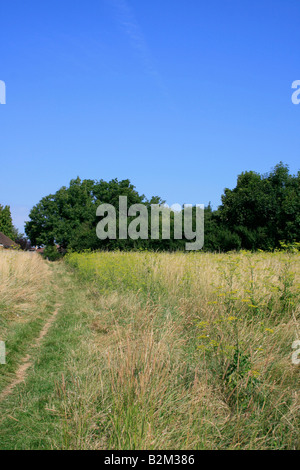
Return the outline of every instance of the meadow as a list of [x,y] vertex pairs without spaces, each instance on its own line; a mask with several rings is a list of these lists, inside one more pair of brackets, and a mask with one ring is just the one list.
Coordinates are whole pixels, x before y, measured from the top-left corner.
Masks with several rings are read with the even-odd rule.
[[[33,260],[43,265],[42,271],[48,279],[48,292],[38,292],[51,311],[55,303],[60,305],[58,316],[39,350],[32,352],[33,364],[25,381],[0,403],[0,448],[120,449],[299,449],[299,365],[292,363],[292,343],[299,338],[299,302],[300,284],[299,253],[280,252],[270,253],[243,252],[223,254],[193,253],[108,252],[71,253],[60,263],[47,263],[40,258]],[[14,281],[16,290],[5,289],[5,316],[7,322],[10,301],[26,319],[27,310],[15,295],[23,281]],[[9,333],[12,337],[15,325],[6,324],[7,347],[10,352]],[[8,380],[5,367],[0,365],[0,373]],[[19,253],[4,255],[18,258]],[[12,374],[15,368],[7,362]]]

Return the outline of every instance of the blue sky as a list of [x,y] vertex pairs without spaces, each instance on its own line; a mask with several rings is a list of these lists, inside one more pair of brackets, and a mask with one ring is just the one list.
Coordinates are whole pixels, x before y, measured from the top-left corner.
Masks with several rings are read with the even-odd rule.
[[265,173],[281,160],[288,164],[292,173],[299,171],[300,141],[300,107],[292,104],[292,82],[300,79],[300,0],[85,0],[8,1],[0,3],[0,79],[6,82],[6,105],[0,105],[0,204],[10,204],[15,225],[22,230],[30,208],[44,196],[54,192],[75,177],[110,180],[129,178],[139,191],[147,196],[159,195],[169,203],[212,203],[216,209],[225,187],[234,188],[238,174],[247,169]]

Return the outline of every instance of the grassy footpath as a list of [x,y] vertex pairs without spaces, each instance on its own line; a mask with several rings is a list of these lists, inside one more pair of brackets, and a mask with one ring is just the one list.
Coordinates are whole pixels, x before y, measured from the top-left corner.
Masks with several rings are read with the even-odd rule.
[[[8,397],[0,403],[0,449],[31,449],[76,448],[88,447],[89,437],[93,432],[93,425],[89,421],[89,415],[93,408],[89,399],[90,376],[94,371],[89,370],[89,344],[92,339],[92,333],[88,325],[87,312],[91,313],[92,309],[80,282],[69,275],[62,264],[52,265],[52,281],[48,285],[48,292],[43,293],[51,299],[48,310],[42,317],[35,321],[34,326],[27,325],[22,331],[22,347],[17,356],[19,359],[22,353],[31,354],[34,364],[28,371],[25,383],[18,385]],[[53,310],[56,303],[60,304],[59,311],[54,323],[42,342],[40,347],[35,350],[30,346],[30,342],[40,331],[42,324]],[[8,335],[7,344],[10,349],[11,345]],[[31,334],[26,336],[28,328]],[[96,388],[93,394],[97,394]],[[5,370],[6,366],[1,366]]]
[[35,339],[38,335],[47,319],[51,314],[53,310],[55,301],[54,288],[49,267],[40,257],[36,257],[29,254],[9,251],[0,251],[0,340],[5,341],[7,346],[7,365],[0,367],[0,395],[8,384],[11,382],[22,359],[27,354]]
[[[96,254],[71,255],[65,263],[44,263],[38,269],[46,271],[43,286],[31,300],[31,309],[21,302],[22,322],[13,313],[13,321],[9,322],[13,301],[7,298],[2,307],[6,320],[5,338],[9,351],[9,364],[0,367],[0,392],[14,376],[23,355],[31,355],[32,366],[27,370],[26,381],[16,386],[0,404],[0,449],[299,449],[299,367],[291,364],[291,345],[299,328],[299,255],[278,254],[202,255],[131,253],[102,253]],[[58,305],[59,311],[47,334],[36,348],[32,345]]]

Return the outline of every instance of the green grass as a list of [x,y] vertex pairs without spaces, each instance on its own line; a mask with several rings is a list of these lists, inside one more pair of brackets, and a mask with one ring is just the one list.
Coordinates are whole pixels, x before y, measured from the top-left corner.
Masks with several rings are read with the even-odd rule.
[[[43,340],[40,350],[35,353],[34,366],[30,369],[25,383],[17,387],[12,394],[1,403],[0,448],[5,449],[35,449],[68,448],[79,445],[81,441],[85,441],[91,429],[81,429],[78,420],[70,420],[69,401],[67,395],[76,397],[76,405],[79,415],[91,412],[86,409],[91,403],[85,403],[84,407],[80,401],[81,386],[88,367],[88,356],[87,351],[91,337],[91,331],[87,326],[86,314],[84,310],[87,305],[78,282],[72,281],[62,267],[53,267],[56,282],[59,287],[57,291],[55,300],[61,303],[58,316],[49,333]],[[76,376],[78,367],[80,368],[77,382]]]

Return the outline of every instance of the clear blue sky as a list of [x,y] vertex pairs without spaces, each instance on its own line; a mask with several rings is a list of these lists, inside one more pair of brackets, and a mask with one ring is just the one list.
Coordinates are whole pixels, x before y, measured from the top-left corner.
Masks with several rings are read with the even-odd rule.
[[265,173],[281,160],[289,165],[292,173],[298,172],[300,157],[300,106],[291,104],[292,82],[300,79],[300,0],[121,0],[10,0],[0,2],[0,80],[5,81],[7,89],[7,105],[0,105],[0,204],[10,204],[16,226],[21,229],[31,207],[44,196],[57,190],[75,177],[110,180],[129,178],[139,191],[147,196],[159,195],[169,203],[212,203],[216,209],[225,187],[234,188],[238,174],[247,169]]

